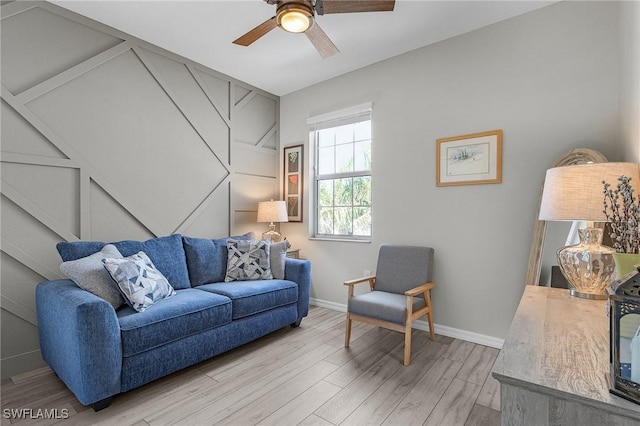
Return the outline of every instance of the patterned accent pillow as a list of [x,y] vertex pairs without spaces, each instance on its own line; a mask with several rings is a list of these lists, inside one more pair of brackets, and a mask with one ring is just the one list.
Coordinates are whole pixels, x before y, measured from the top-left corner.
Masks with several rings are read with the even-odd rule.
[[253,231],[239,236],[229,236],[217,239],[209,239],[183,236],[183,244],[186,257],[188,272],[192,287],[211,283],[224,282],[226,274],[228,260],[227,239],[240,240],[256,240]]
[[128,304],[135,310],[139,312],[143,312],[150,306],[162,299],[175,295],[175,291],[161,272],[157,270],[152,262],[144,252],[140,251],[138,253],[125,258],[107,258],[103,259],[104,266],[115,281]]
[[225,282],[248,280],[269,279],[273,278],[270,267],[270,241],[242,240],[238,240],[228,239],[227,242],[228,255],[227,270]]

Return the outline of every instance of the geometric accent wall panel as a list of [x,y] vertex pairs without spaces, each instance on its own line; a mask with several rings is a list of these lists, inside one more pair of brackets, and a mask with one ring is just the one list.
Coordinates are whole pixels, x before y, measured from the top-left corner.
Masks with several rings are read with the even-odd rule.
[[16,303],[29,309],[35,312],[35,301],[33,296],[37,283],[44,281],[46,278],[30,269],[26,266],[3,252],[0,258],[2,262],[2,270],[0,276],[3,283],[11,282],[17,284],[3,288],[2,296],[7,297]]
[[[185,235],[200,236],[206,236],[223,237],[228,235],[230,221],[229,198],[229,185],[221,185],[211,196],[206,206],[204,206],[200,216],[201,220],[194,221],[186,225],[182,230]],[[234,229],[233,234],[238,234],[237,230]],[[255,225],[255,217],[253,221]]]
[[275,133],[271,133],[267,138],[265,138],[263,145],[262,143],[262,147],[266,148],[273,149],[275,150],[278,146],[278,141],[277,136]]
[[230,101],[230,85],[229,81],[215,76],[207,72],[200,68],[196,68],[196,72],[199,78],[201,78],[206,89],[217,102],[219,106],[220,110],[224,117],[228,118],[230,117],[229,110],[231,102]]
[[228,164],[229,138],[229,125],[225,120],[228,116],[228,107],[229,103],[228,94],[224,98],[224,93],[213,94],[209,88],[210,84],[206,84],[203,73],[191,70],[184,64],[146,49],[139,49],[155,68],[165,84],[170,89],[179,105],[189,112],[189,119],[197,130],[204,141],[219,158],[223,163]]
[[[97,184],[91,180],[90,187],[90,215],[91,239],[94,240],[108,242],[124,240],[138,240],[142,241],[155,236],[138,220],[120,204]],[[116,227],[112,226],[117,223]]]
[[134,53],[128,51],[62,85],[27,104],[30,109],[57,134],[70,144],[77,153],[88,162],[93,169],[121,192],[124,206],[146,212],[147,218],[158,232],[164,234],[173,232],[178,224],[229,174],[202,139]]
[[39,165],[9,163],[5,162],[2,166],[1,173],[3,184],[7,184],[33,205],[37,206],[53,219],[78,238],[80,238],[80,183],[79,170],[74,168],[55,167]]
[[63,277],[58,268],[61,262],[55,246],[59,241],[88,240],[117,241],[127,239],[143,240],[176,232],[195,237],[218,238],[263,228],[255,222],[257,202],[278,197],[278,120],[279,98],[157,47],[49,3],[15,1],[0,5],[1,54],[1,156],[0,249],[2,342],[2,378],[43,366],[39,353],[33,292],[38,281]]
[[19,317],[3,310],[0,319],[2,328],[0,329],[3,339],[16,343],[12,345],[2,345],[2,369],[12,370],[20,366],[19,354],[26,358],[34,358],[41,361],[39,353],[39,346],[37,330],[35,325],[23,320]]
[[[2,84],[15,95],[40,83],[116,45],[122,40],[61,17],[40,8],[34,7],[26,11],[8,17],[2,20],[1,30],[2,70]],[[25,50],[31,53],[25,56]],[[7,5],[7,8],[15,6]]]
[[[262,141],[264,137],[269,135],[270,130],[273,129],[277,122],[277,104],[274,100],[262,95],[256,95],[249,99],[245,98],[241,102],[241,107],[238,112],[237,119],[241,125],[240,125],[236,134],[236,141],[248,144],[256,145]],[[265,114],[257,115],[256,111],[270,111],[272,114]]]
[[[242,170],[248,172],[246,173],[252,176],[269,178],[271,180],[277,180],[277,175],[274,175],[273,167],[271,167],[271,163],[278,160],[276,151],[267,149],[256,149],[253,147],[242,143],[238,143],[233,146],[233,158],[242,158]],[[277,198],[278,194],[276,191],[275,195]]]
[[255,207],[259,201],[264,201],[264,194],[266,193],[277,194],[276,180],[265,178],[259,176],[241,175],[237,179],[232,186],[232,195],[236,201],[236,207],[240,210],[246,210],[255,209]]
[[2,132],[2,142],[1,147],[2,153],[11,153],[41,157],[64,159],[68,158],[41,134],[35,129],[12,108],[2,101],[0,113]]
[[240,103],[244,98],[252,92],[249,88],[239,85],[235,87],[235,93],[234,102],[236,105]]
[[[49,228],[8,199],[3,194],[0,206],[2,245],[2,250],[6,253],[20,261],[40,275],[50,279],[55,279],[63,277],[59,270],[60,258],[55,248],[56,243],[63,239]],[[2,292],[6,291],[5,287],[18,284],[2,281]]]

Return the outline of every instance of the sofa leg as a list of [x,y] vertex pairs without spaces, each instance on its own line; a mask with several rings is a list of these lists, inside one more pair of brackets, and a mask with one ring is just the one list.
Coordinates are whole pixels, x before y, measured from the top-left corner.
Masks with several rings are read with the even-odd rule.
[[300,326],[302,319],[303,318],[299,318],[296,322],[292,323],[291,326],[292,328],[296,328]]
[[112,398],[113,397],[109,397],[91,404],[90,405],[96,413],[97,412],[106,408],[110,405]]

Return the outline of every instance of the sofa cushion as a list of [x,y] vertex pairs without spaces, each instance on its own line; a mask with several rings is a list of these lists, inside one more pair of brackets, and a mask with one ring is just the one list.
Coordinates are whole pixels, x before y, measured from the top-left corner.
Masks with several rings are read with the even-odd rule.
[[[155,238],[143,242],[128,240],[112,243],[120,252],[124,256],[129,256],[142,251],[146,253],[156,267],[167,279],[174,289],[191,288],[186,262],[186,258],[182,243],[182,237],[178,234]],[[96,241],[76,241],[74,242],[59,242],[56,247],[63,261],[74,260],[88,256],[101,250],[105,243]]]
[[102,259],[107,258],[122,258],[122,256],[115,246],[108,244],[103,247],[100,251],[89,256],[75,260],[63,262],[60,267],[61,272],[70,277],[77,286],[98,296],[110,303],[116,309],[122,306],[125,302],[115,282],[105,268]]
[[226,297],[216,294],[193,289],[176,290],[176,295],[153,305],[141,314],[127,306],[116,313],[121,329],[123,357],[128,357],[163,345],[231,322],[231,301]]
[[[192,286],[195,287],[204,284],[219,282],[223,282],[226,274],[228,257],[227,248],[227,241],[228,237],[217,239],[208,239],[183,236],[182,240],[186,257],[188,272]],[[245,240],[254,239],[254,233],[248,233],[244,235],[229,237],[236,240]]]
[[248,281],[224,283],[216,283],[208,284],[197,287],[197,289],[225,296],[231,299],[233,309],[232,312],[232,319],[234,320],[272,309],[281,306],[297,302],[298,296],[298,288],[297,284],[291,281],[283,280],[255,280],[253,281]]
[[227,269],[225,278],[225,282],[266,279],[273,279],[270,264],[270,241],[242,240],[237,240],[229,239],[227,242],[228,256]]
[[142,312],[155,303],[165,298],[175,295],[175,291],[161,272],[157,270],[147,255],[142,251],[125,258],[106,258],[102,260],[107,270],[118,286],[128,305],[137,311]]

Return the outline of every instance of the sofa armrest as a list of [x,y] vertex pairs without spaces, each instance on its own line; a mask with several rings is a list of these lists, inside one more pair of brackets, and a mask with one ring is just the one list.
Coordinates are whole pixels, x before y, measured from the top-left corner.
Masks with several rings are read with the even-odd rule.
[[285,279],[292,281],[298,284],[298,321],[299,321],[308,314],[310,293],[311,277],[311,265],[310,261],[301,259],[285,258]]
[[114,308],[106,301],[80,288],[70,280],[57,280],[40,283],[36,288],[36,308],[41,351],[44,360],[75,395],[82,404],[89,405],[108,398],[120,392],[120,384],[122,361],[120,330],[119,324]]

